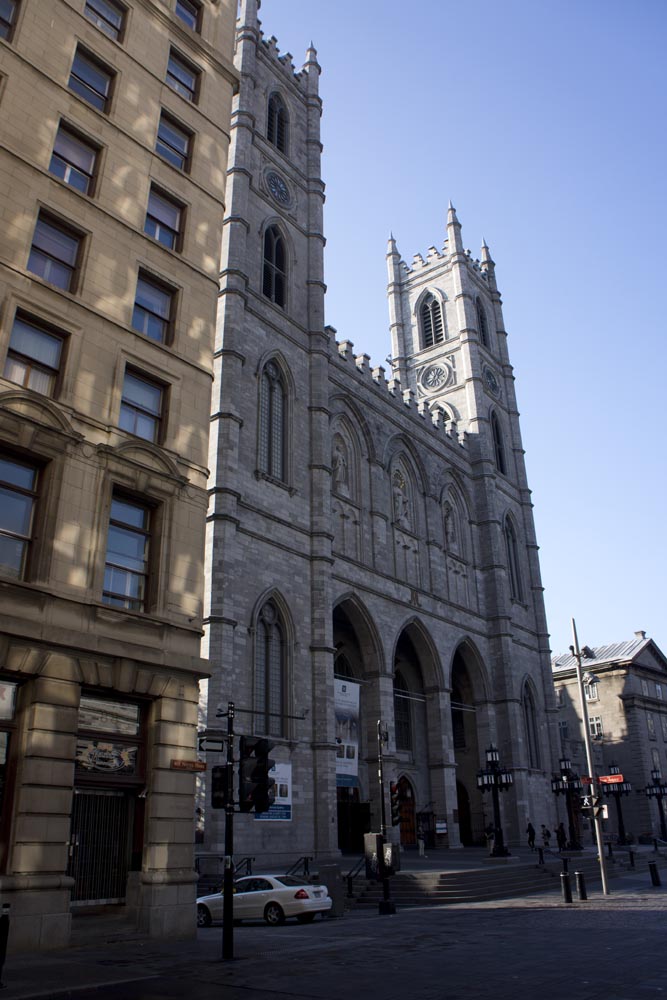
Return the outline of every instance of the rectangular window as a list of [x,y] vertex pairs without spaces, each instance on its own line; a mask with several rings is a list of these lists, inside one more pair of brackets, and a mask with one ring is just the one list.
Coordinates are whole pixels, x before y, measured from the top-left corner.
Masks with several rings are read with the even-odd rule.
[[649,693],[648,683],[646,679],[641,678],[641,691],[643,696],[648,697]]
[[16,13],[18,5],[18,0],[0,0],[0,37],[8,41],[11,40],[15,23]]
[[598,686],[597,682],[590,684],[584,683],[584,689],[585,697],[587,701],[594,701],[598,700]]
[[84,11],[86,16],[99,28],[112,39],[117,40],[121,38],[125,13],[125,8],[115,0],[86,0]]
[[199,77],[199,70],[172,49],[169,56],[166,78],[167,84],[174,90],[187,100],[191,102],[196,102]]
[[144,611],[146,606],[149,546],[150,510],[147,506],[120,496],[113,496],[109,522],[103,596],[104,603],[134,611]]
[[163,397],[163,390],[160,386],[130,370],[126,370],[124,381],[119,424],[121,429],[152,442],[159,441],[162,415]]
[[97,148],[77,135],[65,125],[61,123],[54,144],[53,152],[49,168],[50,172],[80,192],[91,195],[93,191],[97,152]]
[[661,715],[661,724],[662,728],[663,740],[667,741],[667,715]]
[[654,718],[652,713],[647,713],[647,726],[649,739],[654,740],[656,739],[656,734]]
[[171,321],[174,296],[174,292],[165,286],[139,271],[132,321],[132,325],[134,329],[150,338],[163,343],[167,341]]
[[187,171],[189,167],[191,139],[191,134],[171,118],[167,113],[163,111],[160,118],[156,146],[156,152],[178,169],[182,171]]
[[562,720],[558,722],[561,742],[565,741],[569,739],[569,728],[568,721]]
[[68,86],[73,91],[94,107],[103,112],[108,111],[114,74],[112,70],[87,53],[79,47],[75,54]]
[[168,248],[178,250],[180,243],[182,220],[182,210],[179,205],[168,197],[158,192],[155,188],[151,188],[148,203],[144,231]]
[[200,25],[200,18],[201,10],[200,5],[193,0],[176,0],[176,6],[175,10],[178,17],[189,27],[195,31],[199,31]]
[[663,691],[662,686],[661,684],[656,682],[655,686],[656,690],[656,698],[660,700],[664,699],[663,698]]
[[659,750],[656,748],[652,748],[651,753],[653,769],[661,772],[661,764]]
[[64,290],[71,292],[74,288],[79,254],[82,238],[55,219],[41,212],[38,218],[28,261],[28,270]]
[[0,573],[20,580],[24,577],[31,538],[35,504],[38,472],[34,466],[14,459],[6,455],[0,455]]
[[589,719],[589,731],[591,736],[596,739],[601,739],[603,735],[603,729],[601,716],[591,716]]
[[4,371],[4,377],[21,386],[48,396],[53,396],[60,366],[63,344],[63,337],[22,316],[17,314],[14,321]]

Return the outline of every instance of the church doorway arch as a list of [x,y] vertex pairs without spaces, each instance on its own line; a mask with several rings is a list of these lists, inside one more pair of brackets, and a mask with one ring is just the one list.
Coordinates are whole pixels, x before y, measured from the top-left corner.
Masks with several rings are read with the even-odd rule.
[[400,817],[400,842],[403,847],[415,846],[417,841],[416,832],[416,813],[414,789],[407,776],[403,775],[397,780]]
[[457,777],[457,805],[459,821],[459,837],[465,846],[484,842],[484,817],[481,793],[477,790],[476,777],[481,763],[477,713],[479,704],[485,700],[483,682],[478,661],[473,651],[464,643],[456,650],[452,663],[451,700],[452,731]]

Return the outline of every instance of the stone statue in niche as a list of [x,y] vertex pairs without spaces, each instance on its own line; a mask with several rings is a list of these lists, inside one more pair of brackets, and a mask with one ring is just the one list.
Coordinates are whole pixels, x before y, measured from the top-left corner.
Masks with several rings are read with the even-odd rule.
[[411,526],[410,519],[410,508],[409,499],[407,493],[407,485],[404,477],[400,471],[396,470],[393,475],[393,486],[392,490],[393,494],[394,518],[395,522],[401,527],[409,530]]
[[449,501],[445,501],[443,505],[445,524],[445,539],[447,550],[454,553],[458,552],[459,547],[456,512],[454,507]]
[[332,460],[333,486],[335,491],[346,496],[349,496],[349,478],[348,463],[345,446],[341,439],[338,438],[335,440]]

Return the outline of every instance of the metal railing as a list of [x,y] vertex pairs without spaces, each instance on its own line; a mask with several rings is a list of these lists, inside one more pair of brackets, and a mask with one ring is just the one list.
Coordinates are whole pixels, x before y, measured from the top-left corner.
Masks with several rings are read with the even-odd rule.
[[310,862],[314,859],[309,856],[302,856],[284,873],[288,875],[298,874],[302,872],[306,877],[310,877]]

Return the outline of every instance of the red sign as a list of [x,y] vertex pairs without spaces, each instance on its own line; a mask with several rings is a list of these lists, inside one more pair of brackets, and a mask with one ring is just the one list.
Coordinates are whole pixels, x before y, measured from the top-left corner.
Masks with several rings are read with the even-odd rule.
[[206,771],[206,763],[202,761],[192,760],[187,760],[171,759],[171,769],[194,771]]
[[612,775],[608,775],[600,776],[598,780],[603,784],[615,784],[624,782],[624,778],[622,774],[614,774]]

